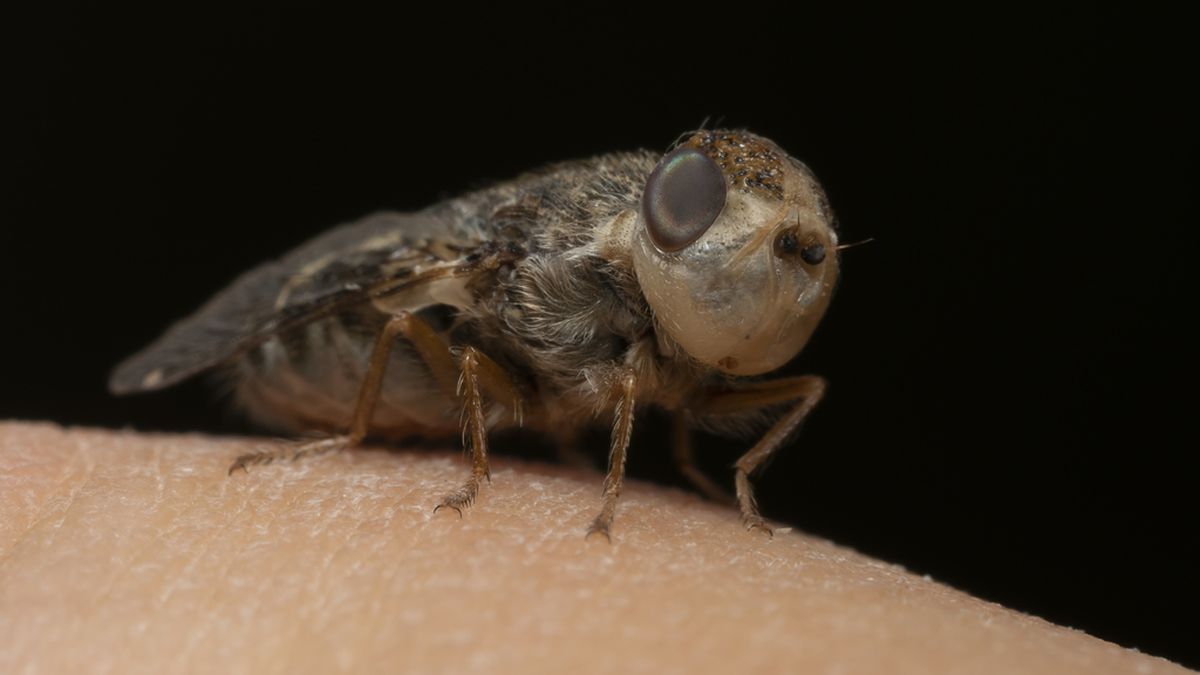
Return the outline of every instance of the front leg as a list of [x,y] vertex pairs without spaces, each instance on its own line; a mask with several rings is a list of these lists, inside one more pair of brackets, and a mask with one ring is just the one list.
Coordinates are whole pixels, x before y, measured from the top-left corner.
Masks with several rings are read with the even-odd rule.
[[698,415],[721,415],[751,410],[790,401],[798,401],[795,406],[776,422],[757,443],[735,463],[736,497],[746,529],[760,529],[771,535],[771,530],[762,519],[756,503],[750,476],[768,460],[799,427],[823,396],[827,385],[826,380],[818,376],[801,376],[754,383],[740,389],[704,393],[690,408]]
[[614,518],[616,503],[622,488],[627,451],[631,436],[636,398],[637,379],[632,368],[622,368],[615,379],[611,396],[614,401],[613,426],[610,443],[609,471],[605,478],[601,510],[588,528],[587,537],[595,533],[601,534],[611,541],[610,530]]

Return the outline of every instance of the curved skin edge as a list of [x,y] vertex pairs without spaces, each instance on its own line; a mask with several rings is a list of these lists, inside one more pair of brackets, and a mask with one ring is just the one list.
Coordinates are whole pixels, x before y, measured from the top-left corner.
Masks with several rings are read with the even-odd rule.
[[3,423],[0,431],[0,672],[152,672],[309,673],[342,671],[519,672],[758,672],[1185,673],[1182,667],[981,600],[811,536],[777,528],[774,540],[743,531],[736,512],[684,493],[630,481],[619,503],[612,544],[582,535],[600,500],[601,475],[493,458],[491,483],[463,519],[431,508],[468,470],[458,452],[361,450],[225,476],[231,458],[269,441],[63,428],[49,424]]

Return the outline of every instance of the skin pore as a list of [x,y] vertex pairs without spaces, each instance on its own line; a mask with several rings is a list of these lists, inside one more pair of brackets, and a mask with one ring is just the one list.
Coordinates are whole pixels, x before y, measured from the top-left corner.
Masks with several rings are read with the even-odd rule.
[[1185,673],[1184,668],[975,598],[899,568],[778,525],[773,539],[743,530],[737,512],[682,492],[629,481],[621,498],[612,542],[582,536],[598,502],[601,476],[563,467],[526,464],[493,455],[491,481],[464,516],[431,508],[464,474],[460,453],[367,448],[225,476],[230,460],[268,441],[80,429],[8,422],[0,428],[0,672],[506,672]]

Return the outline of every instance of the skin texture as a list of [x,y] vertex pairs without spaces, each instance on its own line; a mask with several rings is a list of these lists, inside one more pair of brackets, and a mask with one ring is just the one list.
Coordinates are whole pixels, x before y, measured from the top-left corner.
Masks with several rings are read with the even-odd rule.
[[743,531],[736,512],[678,491],[627,482],[612,542],[582,536],[600,497],[600,475],[492,458],[492,481],[464,517],[431,507],[466,471],[459,453],[367,448],[297,463],[260,467],[226,478],[230,459],[264,444],[261,440],[64,429],[48,424],[0,424],[0,672],[523,672],[1090,673],[1185,673],[1182,667],[979,600],[899,568],[781,527],[773,539]]

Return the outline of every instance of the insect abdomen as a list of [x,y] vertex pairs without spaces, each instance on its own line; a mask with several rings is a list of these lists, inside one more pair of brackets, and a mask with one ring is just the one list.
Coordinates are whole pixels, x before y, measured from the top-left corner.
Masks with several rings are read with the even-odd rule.
[[[281,432],[342,431],[353,415],[354,407],[374,342],[388,317],[366,308],[362,312],[335,314],[270,338],[237,359],[233,366],[235,403],[256,422]],[[379,401],[371,422],[372,434],[397,437],[421,433],[454,432],[458,423],[452,401],[438,390],[426,367],[406,344],[396,344],[392,350]]]

